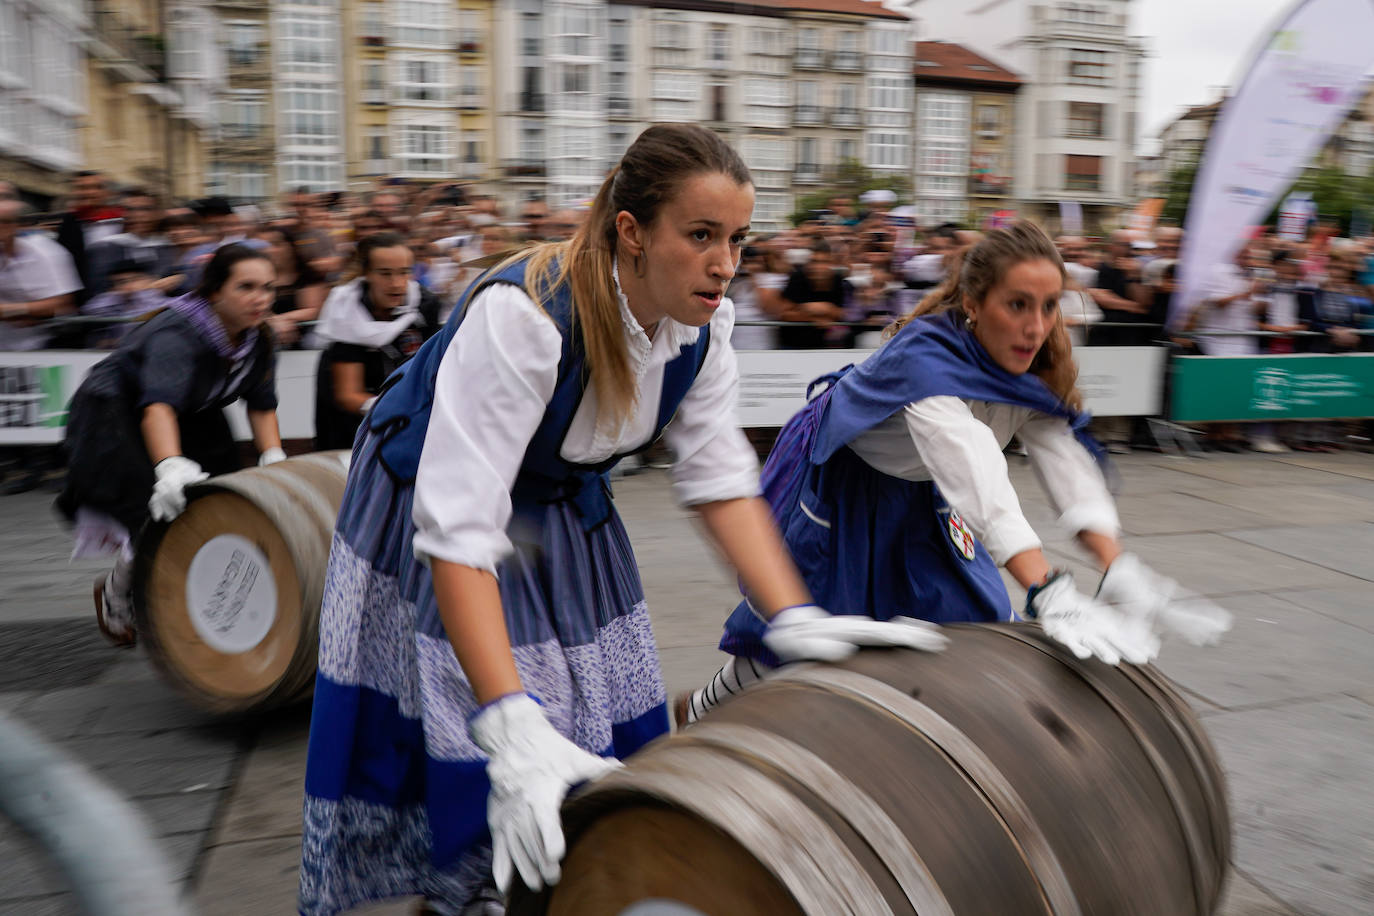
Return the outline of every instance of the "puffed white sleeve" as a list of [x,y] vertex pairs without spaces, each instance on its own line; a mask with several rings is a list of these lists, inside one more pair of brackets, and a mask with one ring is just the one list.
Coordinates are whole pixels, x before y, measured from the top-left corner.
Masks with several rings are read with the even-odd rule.
[[1042,546],[1040,540],[1025,518],[1008,475],[1007,465],[997,438],[991,429],[974,415],[963,400],[952,396],[935,396],[909,404],[904,409],[905,421],[921,460],[947,502],[962,515],[999,567],[1021,552]]
[[758,496],[760,492],[757,454],[738,425],[737,410],[739,375],[736,356],[730,342],[734,319],[733,302],[724,297],[710,324],[711,338],[706,356],[696,379],[681,403],[675,417],[665,430],[664,437],[675,458],[672,470],[675,495],[680,504],[687,506],[722,500]]
[[508,284],[494,284],[476,296],[441,360],[437,375],[435,399],[417,471],[412,516],[417,531],[412,543],[416,558],[427,565],[432,558],[490,571],[513,549],[505,530],[512,514],[510,492],[529,442],[540,422],[555,387],[562,343],[558,329],[521,289]]
[[1116,507],[1101,470],[1092,456],[1077,439],[1067,422],[1060,418],[1036,413],[1018,429],[1018,436],[1025,447],[1035,473],[1059,518],[1060,524],[1070,533],[1090,531],[1116,537],[1120,535],[1120,524]]

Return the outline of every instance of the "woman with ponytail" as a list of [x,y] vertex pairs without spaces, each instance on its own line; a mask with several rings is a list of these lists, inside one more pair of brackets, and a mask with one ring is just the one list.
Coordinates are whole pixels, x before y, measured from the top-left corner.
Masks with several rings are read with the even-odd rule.
[[601,188],[586,222],[569,241],[540,244],[506,258],[472,284],[447,325],[386,383],[359,430],[329,562],[321,611],[319,663],[307,769],[300,910],[308,916],[336,913],[372,899],[421,894],[426,913],[497,914],[514,875],[534,889],[557,880],[564,843],[557,812],[569,786],[597,777],[668,728],[666,699],[641,583],[624,528],[612,504],[607,473],[619,459],[663,437],[674,454],[674,495],[697,513],[766,616],[776,616],[773,645],[788,658],[821,657],[861,643],[938,647],[942,638],[927,627],[833,618],[814,608],[759,495],[756,458],[733,420],[738,374],[730,342],[734,310],[723,293],[735,270],[753,207],[753,183],[739,156],[717,136],[696,126],[658,125],[642,133]]
[[[1118,516],[1098,463],[1102,451],[1086,432],[1068,335],[1058,305],[1064,282],[1064,266],[1052,242],[1032,223],[1019,222],[955,253],[946,280],[889,330],[887,342],[861,365],[816,380],[824,389],[784,427],[764,468],[761,485],[811,593],[832,612],[883,619],[903,614],[939,623],[1015,620],[999,566],[1029,592],[1023,616],[1039,619],[1048,634],[1080,656],[1144,664],[1157,654],[1160,633],[1174,633],[1199,644],[1215,640],[1229,625],[1229,614],[1206,600],[1175,601],[1176,585],[1121,549]],[[1095,599],[1078,591],[1069,572],[1053,570],[1022,512],[1001,451],[1018,436],[1063,524],[1106,572]],[[765,628],[747,597],[728,619],[720,648],[736,657],[705,688],[680,698],[675,714],[688,722],[784,660],[769,650]]]

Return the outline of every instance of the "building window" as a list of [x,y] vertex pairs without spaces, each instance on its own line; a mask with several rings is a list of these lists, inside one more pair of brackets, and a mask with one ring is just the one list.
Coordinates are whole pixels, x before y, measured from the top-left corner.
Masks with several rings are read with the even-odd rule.
[[254,22],[227,22],[225,26],[226,49],[229,63],[236,66],[251,66],[259,61],[263,36],[261,24]]
[[910,53],[903,30],[877,27],[873,27],[868,30],[869,40],[869,52],[875,55],[892,56],[904,56]]
[[994,139],[1001,137],[1004,131],[1004,113],[1006,109],[1001,105],[979,105],[976,111],[976,127],[979,138]]
[[729,48],[728,33],[724,28],[711,28],[708,34],[707,53],[708,58],[713,64],[722,65],[727,61]]
[[867,155],[866,165],[873,169],[897,169],[906,168],[907,160],[906,151],[910,144],[909,134],[902,132],[875,132],[868,132],[866,137]]
[[379,91],[385,89],[384,74],[384,64],[380,61],[371,61],[363,63],[363,88],[367,91]]
[[210,34],[200,16],[188,10],[174,10],[171,14],[168,45],[170,49],[168,72],[173,78],[198,79],[207,75],[207,62],[210,58],[208,45]]
[[790,122],[790,101],[789,84],[781,79],[746,79],[745,84],[746,121],[753,125],[763,127],[788,127]]
[[685,50],[689,47],[687,27],[686,23],[673,19],[655,21],[654,30],[654,43],[656,47],[677,50]]
[[919,140],[917,171],[924,174],[965,176],[968,171],[969,149],[969,100],[967,96],[941,93],[922,93],[917,110],[917,135]]
[[280,182],[283,189],[292,189],[304,186],[312,192],[336,190],[341,186],[341,165],[333,157],[297,154],[288,156],[281,161],[279,171]]
[[858,141],[853,139],[840,139],[835,142],[836,163],[856,162],[860,159],[858,145]]
[[368,162],[367,171],[378,174],[390,171],[386,161],[387,157],[387,134],[385,130],[375,128],[370,130],[364,138],[364,157]]
[[397,100],[405,102],[441,102],[445,100],[445,68],[443,60],[404,58],[397,63],[397,79],[394,87]]
[[545,147],[542,128],[527,124],[521,129],[520,140],[520,159],[526,163],[543,163]]
[[287,83],[279,84],[277,98],[283,128],[280,140],[282,146],[339,146],[337,98],[336,90],[332,84],[320,83]]
[[261,201],[268,197],[268,176],[264,167],[256,164],[242,163],[212,162],[209,167],[207,178],[207,191],[212,194],[229,198],[234,201]]
[[474,9],[459,10],[459,51],[463,53],[471,53],[480,50],[482,42],[481,13]]
[[529,57],[540,57],[542,53],[542,16],[537,12],[522,12],[520,22],[520,30],[521,50],[523,55]]
[[1066,190],[1091,191],[1101,191],[1102,157],[1079,155],[1065,155],[1064,160],[1064,186]]
[[399,141],[398,164],[400,172],[439,175],[453,173],[451,132],[446,126],[426,124],[410,124],[401,126]]
[[482,67],[461,67],[459,82],[459,108],[472,109],[483,107],[484,87],[482,80]]
[[453,4],[437,0],[393,0],[389,5],[392,12],[393,36],[398,44],[442,47],[450,44],[449,11]]
[[819,142],[816,138],[808,137],[803,137],[796,140],[796,166],[795,170],[798,175],[813,176],[818,176],[821,171],[819,149]]
[[608,58],[612,61],[622,62],[628,60],[629,34],[629,24],[627,20],[613,17],[609,22]]
[[694,74],[686,73],[658,72],[654,74],[652,86],[653,110],[653,119],[659,121],[689,121],[695,119],[700,95],[697,78]]
[[1106,51],[1074,48],[1069,51],[1068,72],[1068,83],[1078,85],[1105,85],[1108,79],[1108,55]]
[[1107,106],[1099,103],[1077,102],[1068,102],[1068,136],[1082,138],[1104,138],[1106,134],[1106,116]]
[[595,25],[594,10],[590,7],[569,3],[561,6],[561,14],[559,18],[559,33],[556,41],[561,54],[569,56],[586,57],[594,55]]
[[911,79],[896,76],[869,76],[868,81],[869,109],[910,111]]
[[221,135],[227,138],[253,138],[261,135],[264,125],[265,103],[261,92],[251,91],[237,91],[221,99],[219,106],[219,116]]
[[792,211],[792,199],[790,194],[783,192],[761,192],[757,194],[751,223],[760,229],[775,230],[786,225]]
[[385,27],[385,9],[382,3],[363,3],[360,13],[360,37],[369,45],[380,45],[384,40],[386,32]]
[[334,37],[334,22],[329,14],[310,14],[293,12],[278,20],[278,40],[276,44],[278,51],[281,71],[303,74],[335,75],[335,50],[337,43]]

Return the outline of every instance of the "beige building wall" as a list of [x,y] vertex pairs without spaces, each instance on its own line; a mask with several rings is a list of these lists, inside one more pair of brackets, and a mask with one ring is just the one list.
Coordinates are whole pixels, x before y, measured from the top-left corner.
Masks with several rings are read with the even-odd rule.
[[171,113],[179,101],[175,93],[162,81],[166,70],[166,51],[159,38],[162,30],[155,5],[147,0],[102,0],[91,4],[91,42],[87,45],[86,67],[87,115],[81,137],[84,166],[101,170],[116,184],[144,186],[166,197],[178,193],[167,171],[169,159],[178,160],[187,141],[172,124]]
[[458,175],[463,181],[477,183],[483,191],[495,190],[483,186],[497,175],[495,124],[496,75],[493,61],[498,50],[494,45],[494,3],[490,0],[459,0],[458,24],[459,76],[457,103],[460,112],[457,166]]

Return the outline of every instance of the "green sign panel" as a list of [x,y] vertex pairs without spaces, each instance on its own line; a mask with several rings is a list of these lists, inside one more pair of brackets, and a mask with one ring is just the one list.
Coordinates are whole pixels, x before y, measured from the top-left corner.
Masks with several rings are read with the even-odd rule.
[[1171,363],[1172,390],[1170,419],[1184,422],[1350,418],[1374,417],[1374,353],[1366,354],[1217,357],[1176,357]]

